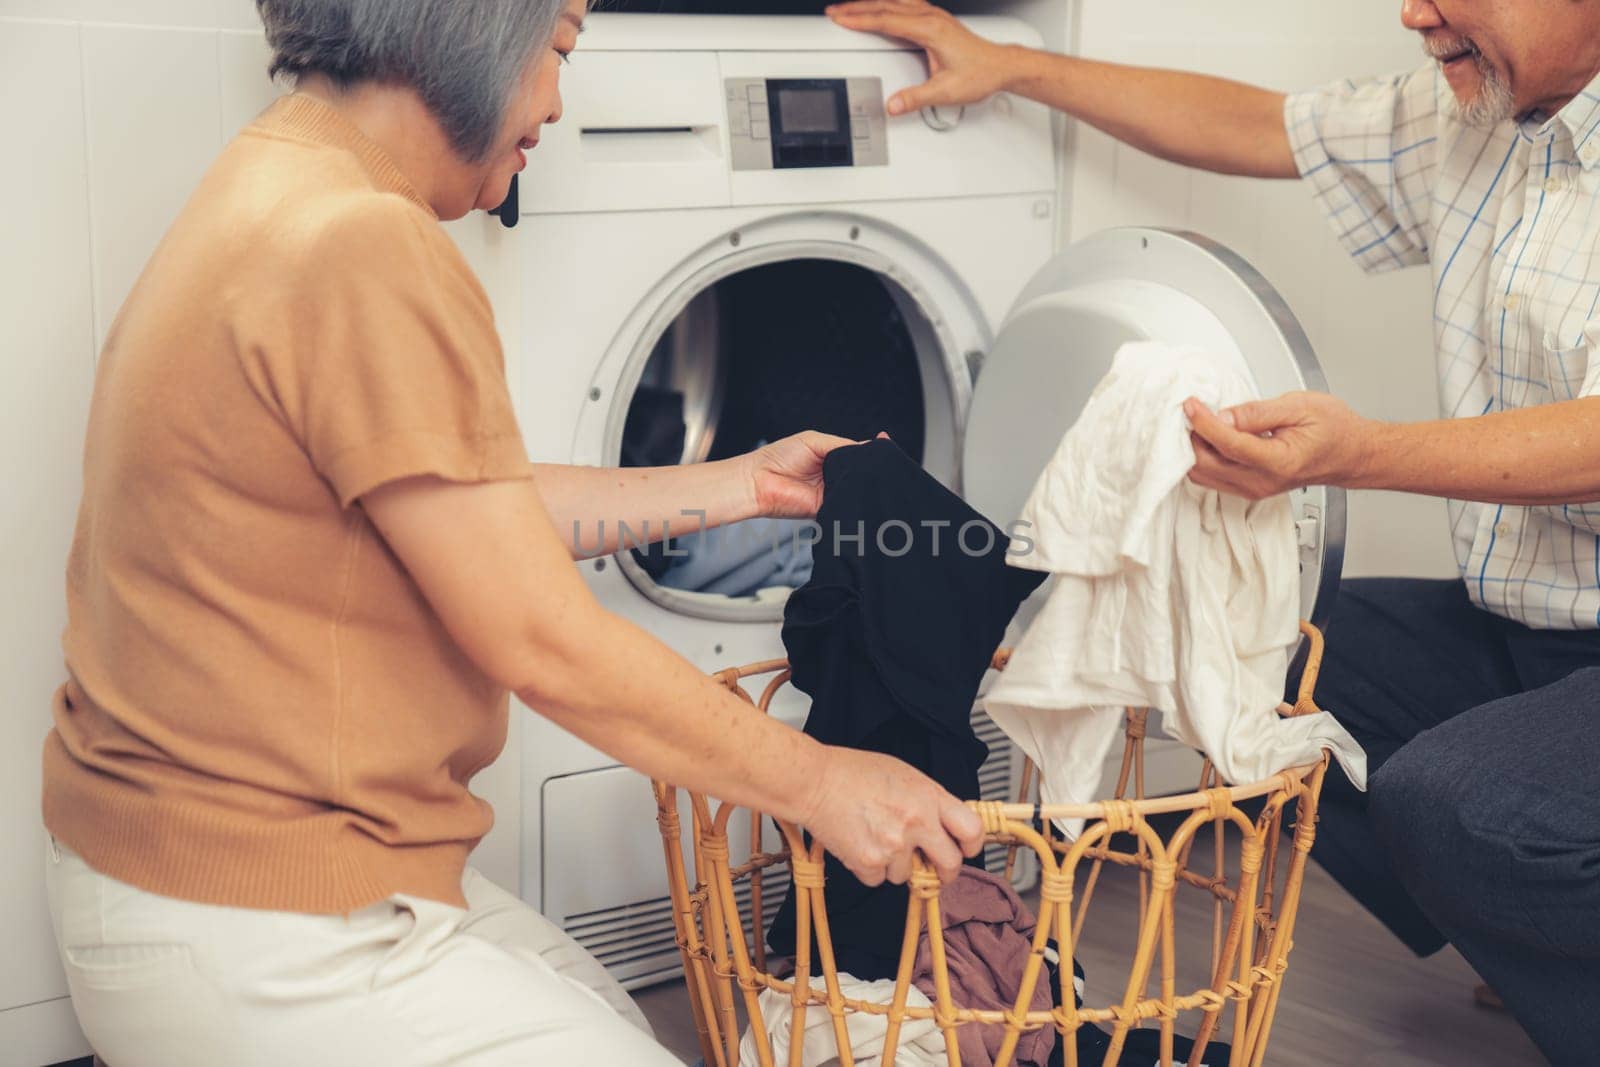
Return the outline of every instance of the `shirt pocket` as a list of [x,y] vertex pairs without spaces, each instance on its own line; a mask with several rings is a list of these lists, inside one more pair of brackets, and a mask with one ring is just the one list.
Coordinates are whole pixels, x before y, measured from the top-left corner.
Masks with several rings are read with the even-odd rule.
[[1550,384],[1552,402],[1572,400],[1584,395],[1589,369],[1589,345],[1583,341],[1573,345],[1571,337],[1562,337],[1546,329],[1541,349],[1547,380]]

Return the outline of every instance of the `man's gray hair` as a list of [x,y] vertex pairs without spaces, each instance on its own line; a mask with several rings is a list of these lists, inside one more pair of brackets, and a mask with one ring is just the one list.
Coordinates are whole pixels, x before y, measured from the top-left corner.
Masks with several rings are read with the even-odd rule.
[[563,0],[255,0],[272,54],[270,74],[294,77],[318,72],[345,86],[364,81],[399,83],[414,88],[442,125],[460,156],[474,162],[487,157],[500,131],[509,102],[529,62],[550,42],[564,7]]

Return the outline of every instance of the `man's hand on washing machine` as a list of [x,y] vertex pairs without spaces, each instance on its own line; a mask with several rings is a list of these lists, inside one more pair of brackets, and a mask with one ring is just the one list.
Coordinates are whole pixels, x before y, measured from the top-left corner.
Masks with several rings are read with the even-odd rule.
[[920,852],[947,884],[959,874],[963,856],[975,856],[983,844],[982,823],[974,812],[919,771],[891,757],[839,747],[827,747],[822,773],[804,809],[803,825],[864,884],[903,883],[910,877],[914,854]]
[[923,0],[860,0],[828,6],[827,15],[844,28],[903,38],[926,49],[931,76],[924,84],[895,93],[886,104],[890,115],[903,115],[925,107],[944,105],[955,106],[979,102],[1006,88],[1005,80],[1010,66],[1003,57],[1006,49],[971,32],[950,13]]
[[812,431],[807,431],[787,437],[757,449],[744,457],[755,514],[768,517],[812,518],[821,506],[823,487],[822,465],[826,455],[835,448],[856,443],[844,438]]
[[1196,398],[1187,400],[1183,409],[1190,421],[1196,461],[1189,478],[1199,485],[1255,500],[1309,485],[1361,486],[1374,462],[1374,442],[1379,424],[1358,415],[1342,401],[1328,393],[1296,392],[1269,399],[1250,402],[1214,413]]

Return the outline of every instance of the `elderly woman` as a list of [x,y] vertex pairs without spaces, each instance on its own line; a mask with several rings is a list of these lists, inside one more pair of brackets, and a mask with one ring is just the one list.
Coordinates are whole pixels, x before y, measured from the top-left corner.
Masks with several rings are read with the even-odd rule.
[[56,934],[82,1028],[110,1065],[671,1063],[624,992],[554,925],[465,866],[493,815],[467,784],[503,747],[509,692],[635,769],[805,823],[866,882],[905,878],[916,850],[949,874],[979,846],[977,819],[925,777],[885,757],[825,747],[747,708],[647,634],[600,609],[578,577],[565,533],[599,518],[657,521],[692,505],[721,523],[758,515],[810,516],[821,501],[821,457],[841,440],[805,433],[736,460],[678,469],[611,471],[531,465],[520,442],[487,296],[438,223],[500,202],[546,124],[559,118],[558,68],[576,46],[584,5],[538,0],[258,0],[277,71],[297,87],[225,148],[147,266],[106,340],[90,419],[81,514],[69,568],[68,681],[59,692],[44,755],[48,888]]

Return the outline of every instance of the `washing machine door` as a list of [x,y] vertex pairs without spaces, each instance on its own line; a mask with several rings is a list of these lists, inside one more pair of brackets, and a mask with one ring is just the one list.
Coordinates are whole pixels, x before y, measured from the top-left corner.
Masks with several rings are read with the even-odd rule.
[[[1119,346],[1131,340],[1155,340],[1198,345],[1236,360],[1264,397],[1301,389],[1326,390],[1326,382],[1304,331],[1273,287],[1238,255],[1196,234],[1148,228],[1120,228],[1100,232],[1067,248],[1034,277],[1008,314],[979,372],[965,430],[962,482],[967,501],[1003,527],[1019,516],[1036,479],[1106,373]],[[1337,596],[1345,532],[1345,501],[1341,488],[1311,487],[1293,493],[1301,553],[1302,616],[1321,625]]]

